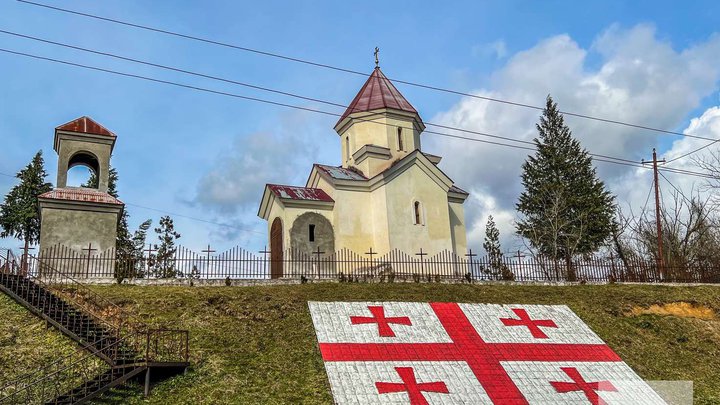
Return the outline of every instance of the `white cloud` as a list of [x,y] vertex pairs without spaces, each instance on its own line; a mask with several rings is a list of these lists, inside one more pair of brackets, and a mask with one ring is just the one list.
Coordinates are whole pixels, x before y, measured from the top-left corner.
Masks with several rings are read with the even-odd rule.
[[504,59],[508,54],[507,46],[504,40],[499,39],[497,40],[483,45],[475,46],[473,49],[473,53],[475,56],[484,55],[491,55],[498,59]]
[[333,142],[338,136],[326,129],[326,124],[323,120],[301,113],[288,113],[280,116],[278,125],[272,132],[268,131],[238,135],[227,149],[219,151],[214,164],[197,182],[195,199],[186,203],[201,208],[212,221],[229,225],[222,227],[213,227],[208,230],[202,230],[195,237],[200,240],[204,238],[219,244],[243,244],[251,240],[255,242],[254,247],[261,246],[266,239],[265,232],[265,222],[257,217],[257,210],[266,183],[304,185],[313,163],[318,162],[333,164],[334,148],[317,148],[318,142]]
[[[543,105],[546,95],[551,94],[562,110],[667,129],[677,128],[703,99],[716,91],[720,72],[717,57],[720,53],[720,36],[714,34],[706,41],[678,51],[667,42],[657,38],[654,27],[647,25],[638,25],[628,30],[614,25],[599,35],[589,49],[583,49],[567,35],[560,35],[543,40],[533,47],[511,56],[505,66],[493,74],[490,87],[474,90],[474,94],[511,100],[532,105]],[[506,249],[518,244],[513,235],[514,204],[521,189],[519,177],[522,163],[530,152],[493,145],[452,140],[425,135],[425,148],[444,157],[441,166],[462,187],[472,190],[477,201],[492,201],[492,204],[468,204],[466,217],[471,246],[477,249],[484,233],[484,219],[490,213],[495,215]],[[438,114],[429,121],[531,141],[536,135],[535,125],[539,111],[465,97],[447,111]],[[659,135],[647,131],[572,117],[565,117],[573,133],[590,152],[638,160],[648,158],[652,147],[658,144]],[[598,162],[598,174],[618,196],[619,203],[644,201],[649,183],[648,171]],[[684,139],[676,142],[666,156],[671,157],[682,153],[678,148],[692,149],[697,144]],[[693,121],[687,131],[707,131],[706,126]]]

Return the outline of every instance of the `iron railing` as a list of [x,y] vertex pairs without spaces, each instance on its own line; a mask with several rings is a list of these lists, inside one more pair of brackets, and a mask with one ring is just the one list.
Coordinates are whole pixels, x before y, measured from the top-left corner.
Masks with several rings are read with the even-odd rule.
[[[654,261],[635,257],[621,259],[613,256],[576,257],[569,261],[525,256],[520,253],[512,257],[495,258],[475,255],[472,251],[457,253],[446,251],[428,253],[423,249],[410,253],[395,250],[380,254],[370,248],[362,254],[345,249],[333,252],[317,250],[309,252],[296,249],[286,249],[279,254],[265,250],[255,253],[239,247],[217,254],[209,247],[198,253],[181,246],[170,256],[161,258],[151,252],[142,256],[121,257],[113,249],[94,255],[87,255],[62,246],[55,246],[41,252],[42,263],[47,263],[56,268],[66,269],[66,274],[73,274],[79,281],[89,278],[124,279],[225,279],[250,280],[283,278],[350,281],[421,281],[462,280],[469,281],[502,280],[552,282],[565,281],[608,282],[677,282],[720,283],[720,263],[705,262],[659,265]],[[29,272],[44,279],[43,269],[32,264],[37,262],[31,261]]]
[[[139,368],[168,363],[181,365],[189,363],[189,333],[185,330],[152,328],[104,297],[93,291],[85,285],[36,257],[29,257],[29,271],[25,273],[10,252],[0,264],[12,264],[0,267],[0,272],[29,279],[41,287],[44,294],[52,294],[82,314],[83,322],[64,311],[53,316],[53,321],[85,339],[79,349],[70,354],[39,365],[37,370],[10,381],[0,382],[0,403],[41,403],[51,401],[66,393],[74,392],[79,395],[90,394],[82,391],[98,388],[95,384],[104,384],[116,379],[121,379],[128,373],[135,373]],[[11,292],[22,300],[31,305],[34,297],[31,289],[23,288]],[[93,341],[91,331],[98,326],[107,331]],[[44,308],[35,308],[40,314]]]

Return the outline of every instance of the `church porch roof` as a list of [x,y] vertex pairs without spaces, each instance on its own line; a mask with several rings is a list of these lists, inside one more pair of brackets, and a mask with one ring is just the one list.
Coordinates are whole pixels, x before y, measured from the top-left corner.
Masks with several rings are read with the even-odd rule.
[[317,188],[300,187],[283,185],[268,184],[267,186],[273,194],[282,199],[297,200],[314,201],[335,202],[324,190]]

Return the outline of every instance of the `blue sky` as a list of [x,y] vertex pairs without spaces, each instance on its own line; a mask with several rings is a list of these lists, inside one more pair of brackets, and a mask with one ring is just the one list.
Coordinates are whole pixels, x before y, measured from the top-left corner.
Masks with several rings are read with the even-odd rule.
[[[381,66],[388,77],[470,92],[487,93],[541,105],[546,94],[559,94],[562,109],[603,113],[607,118],[638,119],[637,123],[681,131],[719,102],[717,73],[704,65],[720,59],[716,46],[720,4],[712,1],[680,3],[668,1],[538,2],[320,2],[48,1],[53,5],[370,73],[373,67],[372,49],[379,45]],[[161,214],[138,205],[228,225],[224,227],[176,216],[176,226],[183,235],[182,243],[196,250],[210,242],[220,250],[239,244],[259,249],[265,242],[265,223],[254,215],[264,182],[303,184],[313,162],[339,164],[339,145],[332,127],[336,119],[328,117],[33,60],[0,52],[0,173],[15,174],[42,148],[51,181],[55,181],[57,160],[52,147],[53,127],[86,114],[119,135],[112,162],[120,174],[119,195],[127,203],[133,226],[147,218],[158,219]],[[129,28],[7,0],[0,3],[0,29],[169,65],[340,103],[349,103],[366,78]],[[334,111],[338,109],[74,51],[0,34],[0,47],[224,91]],[[464,102],[460,96],[397,85],[426,120],[443,121],[503,135],[532,138],[532,122],[538,113],[505,106],[496,112],[509,122],[524,122],[522,128],[487,121],[487,117],[468,122],[456,115]],[[609,80],[625,97],[609,104],[615,108],[594,108],[600,98],[611,100],[619,92],[595,93],[584,102],[582,96],[565,97],[577,83],[583,85],[608,77],[618,64],[629,63],[633,51],[646,66],[701,66],[692,74],[682,67],[660,78],[692,76],[672,97],[689,99],[680,106],[660,104],[667,93],[636,92],[634,83],[648,81],[656,69],[647,69],[625,81]],[[427,148],[445,153],[445,169],[465,187],[477,191],[478,201],[466,209],[470,224],[480,224],[491,210],[505,218],[504,233],[511,229],[512,199],[516,186],[501,191],[483,176],[493,176],[486,168],[469,176],[463,172],[464,145],[426,141]],[[522,62],[534,58],[562,65],[567,56],[558,49],[579,57],[576,82],[551,80],[530,90],[512,78],[532,76],[536,68]],[[599,150],[634,159],[648,156],[651,145],[671,153],[677,139],[645,133],[642,144],[630,143],[617,150],[598,143]],[[641,174],[599,170],[609,183],[620,184]],[[598,127],[577,122],[579,129],[630,136],[614,126]],[[15,184],[12,178],[0,175],[0,196]],[[642,102],[648,112],[635,117],[624,114]],[[619,185],[615,191],[633,202],[638,197]],[[515,170],[499,168],[515,184],[519,184]],[[0,245],[19,246],[17,241],[0,240]],[[594,148],[592,138],[581,138]],[[664,106],[676,113],[667,115]]]

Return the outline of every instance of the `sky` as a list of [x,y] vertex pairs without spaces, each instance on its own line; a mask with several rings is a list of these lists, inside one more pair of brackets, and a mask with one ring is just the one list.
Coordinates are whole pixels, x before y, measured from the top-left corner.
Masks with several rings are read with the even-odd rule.
[[[567,1],[367,2],[102,1],[39,1],[51,5],[370,74],[374,66],[373,49],[380,47],[380,66],[389,78],[541,106],[549,93],[559,103],[559,109],[710,138],[720,138],[720,2],[632,1],[573,2]],[[52,147],[54,127],[87,114],[118,135],[111,163],[119,172],[119,194],[129,212],[131,227],[169,213],[182,236],[179,243],[197,251],[209,244],[219,251],[238,245],[259,251],[267,242],[267,224],[256,215],[264,183],[304,185],[313,163],[340,164],[340,144],[333,127],[336,117],[89,70],[0,52],[0,195],[5,195],[15,183],[14,175],[42,149],[51,182],[55,183],[57,159]],[[0,1],[0,30],[68,44],[342,104],[349,103],[367,77],[91,19],[10,0]],[[472,193],[465,206],[470,248],[480,251],[488,214],[496,217],[505,250],[512,251],[523,245],[514,234],[515,205],[521,186],[519,176],[527,151],[424,134],[422,150],[443,156],[440,166],[461,187]],[[395,83],[426,121],[524,140],[533,140],[539,111]],[[0,48],[240,95],[341,114],[340,108],[83,52],[0,33]],[[566,122],[588,151],[633,160],[650,159],[654,146],[668,160],[709,142],[568,116]],[[643,207],[653,179],[649,170],[596,162],[598,174],[616,196],[619,206],[637,213]],[[686,194],[702,189],[702,179],[668,173],[668,179]],[[80,185],[88,173],[82,168],[72,170],[69,185]],[[673,162],[672,167],[697,170],[690,157]],[[18,248],[20,241],[0,238],[0,246]]]

